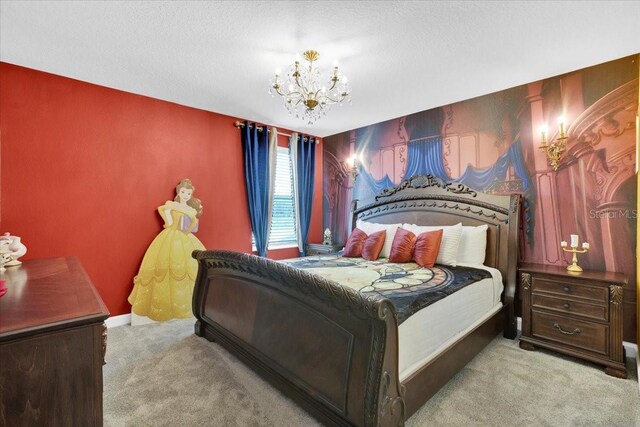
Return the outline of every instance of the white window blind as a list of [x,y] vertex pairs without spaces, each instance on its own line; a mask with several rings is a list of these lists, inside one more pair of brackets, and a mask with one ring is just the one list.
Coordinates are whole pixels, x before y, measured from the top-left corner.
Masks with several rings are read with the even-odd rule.
[[[277,153],[276,174],[274,187],[274,199],[272,213],[272,219],[269,243],[269,248],[281,245],[295,245],[297,241],[294,207],[293,186],[289,149],[284,147],[277,147]],[[252,244],[255,248],[255,241],[252,234]]]

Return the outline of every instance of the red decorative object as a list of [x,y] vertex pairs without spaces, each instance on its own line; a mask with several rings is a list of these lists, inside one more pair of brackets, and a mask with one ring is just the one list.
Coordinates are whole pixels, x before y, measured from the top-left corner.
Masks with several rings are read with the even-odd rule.
[[355,228],[350,235],[345,245],[343,256],[346,257],[360,257],[364,246],[364,243],[368,236],[365,232],[357,228]]
[[414,253],[414,258],[416,262],[423,267],[433,267],[437,258],[440,246],[442,240],[443,230],[439,229],[434,231],[422,233],[416,238]]
[[415,242],[416,242],[416,235],[409,231],[399,227],[396,232],[390,252],[389,261],[395,263],[405,263],[410,262],[413,258]]
[[377,260],[382,249],[384,245],[386,236],[386,230],[382,230],[371,234],[368,236],[364,242],[364,246],[362,250],[362,258],[371,261]]

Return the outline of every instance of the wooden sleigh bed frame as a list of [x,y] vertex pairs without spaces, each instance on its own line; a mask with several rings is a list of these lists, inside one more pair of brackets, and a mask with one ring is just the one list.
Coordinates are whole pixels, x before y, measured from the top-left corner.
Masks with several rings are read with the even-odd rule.
[[459,339],[403,382],[399,380],[398,353],[398,325],[394,308],[387,298],[359,293],[316,275],[264,258],[228,251],[194,251],[193,255],[200,264],[193,297],[196,335],[217,342],[325,424],[344,426],[400,426],[492,340],[503,330],[506,338],[516,338],[514,305],[519,227],[520,195],[502,196],[479,193],[461,184],[444,182],[427,174],[405,180],[397,187],[384,190],[372,204],[354,209],[353,218],[380,223],[412,223],[420,225],[488,225],[486,265],[500,270],[504,280],[503,309]]

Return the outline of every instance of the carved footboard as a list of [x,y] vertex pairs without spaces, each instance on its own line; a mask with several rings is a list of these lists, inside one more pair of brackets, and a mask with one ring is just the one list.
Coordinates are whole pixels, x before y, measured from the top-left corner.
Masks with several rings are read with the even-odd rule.
[[404,424],[405,411],[402,387],[398,379],[398,348],[397,321],[393,307],[387,299],[373,296],[367,297],[339,284],[277,262],[247,254],[225,251],[194,251],[193,255],[200,264],[194,292],[193,311],[197,319],[195,334],[219,343],[323,422],[332,425],[395,426]]

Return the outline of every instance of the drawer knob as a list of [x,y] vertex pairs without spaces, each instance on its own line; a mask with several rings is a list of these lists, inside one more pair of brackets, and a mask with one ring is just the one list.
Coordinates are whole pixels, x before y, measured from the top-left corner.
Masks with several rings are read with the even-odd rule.
[[557,323],[553,323],[553,328],[557,329],[559,331],[563,334],[568,335],[575,335],[581,333],[581,330],[578,328],[576,328],[572,331],[567,331],[563,330],[561,326]]
[[564,286],[563,290],[568,293],[571,290],[569,286]]
[[563,305],[565,309],[569,309],[570,308],[570,304],[568,303],[566,303]]

